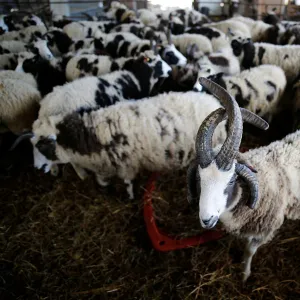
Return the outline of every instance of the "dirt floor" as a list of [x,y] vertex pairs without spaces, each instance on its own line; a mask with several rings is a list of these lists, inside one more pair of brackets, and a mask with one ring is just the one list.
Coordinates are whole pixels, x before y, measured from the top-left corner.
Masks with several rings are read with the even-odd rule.
[[[145,174],[136,181],[136,200],[129,201],[124,186],[121,182],[116,182],[108,188],[99,188],[92,177],[82,182],[68,165],[63,167],[58,178],[54,178],[25,164],[14,171],[6,161],[7,172],[1,175],[0,182],[0,299],[123,299],[300,299],[300,221],[286,222],[271,243],[262,247],[254,258],[252,275],[246,285],[241,284],[241,258],[243,243],[229,236],[215,242],[192,248],[164,253],[154,250],[149,240],[143,219],[142,202],[145,186],[150,174]],[[183,236],[198,234],[201,230],[196,211],[189,206],[186,200],[185,172],[160,177],[153,199],[156,219],[162,228],[171,234]]]

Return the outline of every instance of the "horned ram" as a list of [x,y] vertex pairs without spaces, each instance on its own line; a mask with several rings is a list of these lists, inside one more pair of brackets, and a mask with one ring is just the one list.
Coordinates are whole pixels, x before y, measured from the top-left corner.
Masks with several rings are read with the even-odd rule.
[[[258,248],[270,241],[286,219],[300,219],[300,190],[299,179],[300,161],[296,158],[300,157],[300,131],[291,134],[279,141],[274,142],[267,146],[251,150],[244,153],[239,153],[243,130],[242,119],[246,118],[241,114],[240,109],[234,98],[219,86],[203,80],[202,84],[221,99],[226,109],[216,110],[204,121],[199,129],[196,141],[197,158],[190,166],[188,170],[188,200],[199,202],[199,215],[202,228],[213,228],[220,219],[226,231],[246,240],[246,245],[244,255],[244,281],[251,275],[251,261]],[[228,117],[229,123],[229,129],[227,139],[221,148],[213,148],[211,138],[218,123]],[[269,126],[259,126],[265,130]]]

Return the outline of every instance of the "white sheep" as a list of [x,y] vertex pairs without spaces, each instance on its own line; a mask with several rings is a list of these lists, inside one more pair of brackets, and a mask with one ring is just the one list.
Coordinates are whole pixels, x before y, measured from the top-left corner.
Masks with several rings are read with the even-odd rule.
[[16,68],[18,59],[18,55],[13,53],[9,53],[7,54],[1,54],[0,57],[0,70],[14,70]]
[[95,37],[97,34],[101,34],[104,33],[103,24],[102,22],[90,21],[82,21],[80,22],[73,22],[68,24],[64,26],[63,30],[70,38],[75,39],[82,39]]
[[[216,111],[202,123],[197,136],[196,145],[197,159],[190,165],[188,175],[188,199],[199,202],[199,215],[202,227],[207,228],[213,228],[219,219],[227,232],[247,240],[244,255],[244,281],[251,275],[251,261],[258,248],[270,241],[286,219],[300,219],[300,194],[299,175],[300,165],[299,161],[300,153],[300,130],[287,136],[283,140],[274,142],[267,146],[251,150],[245,153],[238,153],[243,133],[242,116],[237,103],[230,95],[219,87],[206,83],[207,88],[214,94],[218,95],[227,104],[226,110],[220,110]],[[211,136],[218,123],[228,115],[229,122],[229,130],[227,138],[221,149],[219,147],[214,149],[211,144]]]
[[251,33],[247,25],[241,22],[242,21],[233,20],[229,19],[224,21],[216,22],[205,24],[203,25],[204,27],[215,28],[221,31],[225,34],[231,33],[234,37],[240,37],[244,39],[251,38]]
[[[225,75],[221,73],[207,77],[209,79],[223,87],[229,94],[235,98],[240,107],[245,108],[258,115],[267,118],[268,122],[270,122],[272,117],[278,111],[278,103],[286,87],[286,78],[283,70],[279,67],[272,65],[264,65],[252,68],[244,71],[237,75],[233,76]],[[198,81],[195,86],[198,90],[202,90],[202,87]]]
[[196,47],[192,54],[194,59],[199,59],[201,56],[210,54],[213,50],[212,44],[210,40],[206,37],[202,35],[196,34],[184,33],[184,34],[172,36],[172,41],[173,43],[179,50],[184,56],[188,55],[191,50],[192,47]]
[[1,125],[5,127],[9,130],[16,134],[21,134],[23,131],[30,130],[33,123],[37,116],[39,107],[39,101],[41,100],[41,96],[37,88],[32,85],[28,83],[28,80],[20,80],[7,78],[1,76],[1,72],[7,72],[5,71],[0,72],[0,120]]
[[[77,170],[88,169],[95,173],[98,183],[102,185],[108,180],[115,176],[121,178],[128,186],[128,193],[132,199],[133,195],[131,182],[140,171],[144,169],[151,171],[171,171],[184,168],[194,157],[193,145],[198,127],[202,120],[212,111],[220,107],[219,103],[213,96],[192,92],[186,93],[175,93],[163,94],[136,102],[126,102],[117,104],[106,109],[61,115],[40,117],[33,125],[33,135],[32,142],[34,146],[35,167],[49,171],[53,164],[60,163],[70,163],[77,166]],[[226,133],[224,124],[219,126],[214,137],[214,145],[224,140]]]
[[0,80],[5,79],[19,80],[24,82],[34,87],[35,88],[37,88],[37,83],[35,79],[32,74],[24,73],[17,72],[12,70],[6,70],[4,71],[0,71]]
[[26,49],[27,44],[23,42],[19,41],[0,41],[0,54],[16,53],[23,52],[27,51],[27,47]]

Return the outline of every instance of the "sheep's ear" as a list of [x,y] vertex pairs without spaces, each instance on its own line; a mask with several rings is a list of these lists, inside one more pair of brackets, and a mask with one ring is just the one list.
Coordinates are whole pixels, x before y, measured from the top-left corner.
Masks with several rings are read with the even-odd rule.
[[198,170],[198,163],[196,159],[190,163],[190,164],[187,171],[187,199],[189,203],[193,205],[196,204],[199,199],[200,193],[200,178]]

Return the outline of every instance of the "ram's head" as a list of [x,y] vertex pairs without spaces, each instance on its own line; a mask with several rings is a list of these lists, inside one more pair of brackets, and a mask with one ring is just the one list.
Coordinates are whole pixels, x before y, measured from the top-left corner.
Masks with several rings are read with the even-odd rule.
[[[207,228],[211,228],[215,226],[220,216],[230,205],[230,200],[235,190],[237,177],[240,176],[248,184],[251,194],[248,204],[249,208],[254,208],[258,198],[258,183],[253,170],[246,165],[237,161],[243,130],[243,120],[257,127],[265,130],[268,128],[268,124],[258,116],[245,109],[240,108],[234,98],[229,95],[227,91],[215,83],[205,78],[200,78],[200,83],[221,101],[224,107],[218,109],[210,114],[203,122],[199,129],[196,139],[196,158],[189,167],[187,176],[188,192],[188,201],[199,201],[199,214],[202,227]],[[214,131],[218,124],[228,118],[228,130],[227,137],[223,145],[214,149],[212,147],[212,139]]]

